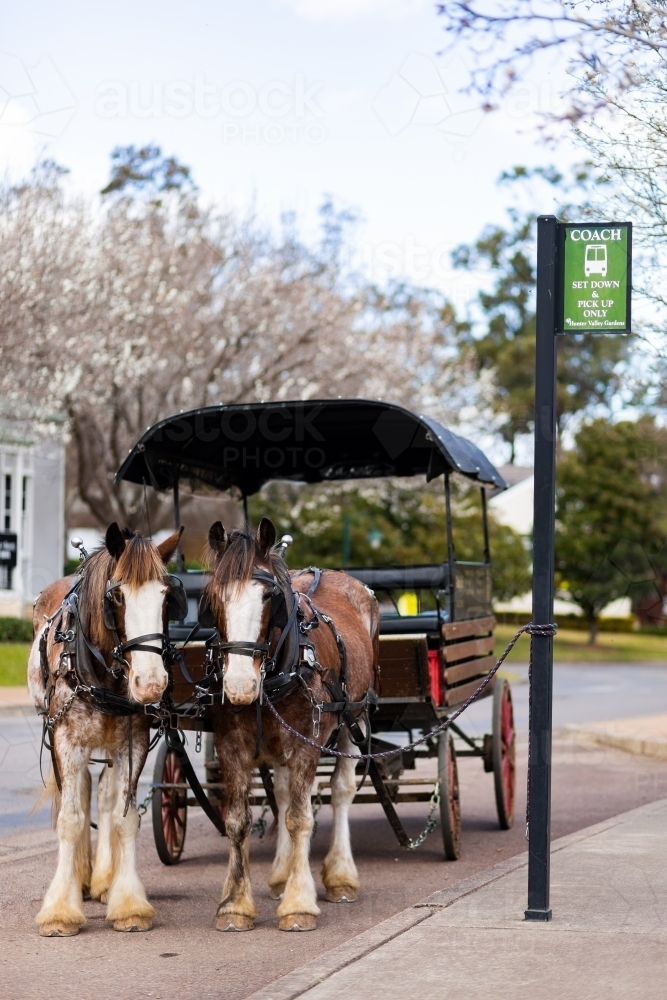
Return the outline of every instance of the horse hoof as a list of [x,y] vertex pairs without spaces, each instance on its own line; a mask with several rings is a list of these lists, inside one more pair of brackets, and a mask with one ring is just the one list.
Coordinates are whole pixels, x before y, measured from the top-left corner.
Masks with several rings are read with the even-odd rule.
[[325,897],[327,901],[335,903],[352,902],[356,901],[358,897],[358,889],[348,885],[341,885],[339,886],[327,887],[325,893]]
[[130,933],[131,932],[144,932],[152,929],[153,921],[152,917],[138,915],[134,915],[113,921],[113,929],[120,932]]
[[47,937],[68,937],[77,935],[80,929],[80,925],[60,922],[43,923],[39,929],[40,936]]
[[220,913],[216,922],[216,930],[221,931],[249,931],[254,929],[254,919],[247,915],[235,913]]
[[283,896],[286,884],[286,882],[279,882],[269,886],[269,894],[271,899],[276,900],[280,900]]
[[317,925],[316,918],[314,915],[306,913],[298,913],[294,914],[289,914],[280,918],[278,926],[279,930],[284,931],[311,931],[316,929]]
[[100,894],[98,898],[101,903],[106,904],[107,904],[108,900],[108,889]]

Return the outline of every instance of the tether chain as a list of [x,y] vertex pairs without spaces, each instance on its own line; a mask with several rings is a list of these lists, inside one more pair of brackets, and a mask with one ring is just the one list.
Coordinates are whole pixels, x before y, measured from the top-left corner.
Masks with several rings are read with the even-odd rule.
[[69,710],[74,702],[81,688],[77,684],[70,698],[54,716],[46,718],[45,725],[48,730],[52,730],[55,726],[65,715]]
[[434,814],[440,803],[440,789],[441,779],[437,778],[430,800],[430,807],[425,828],[415,839],[410,839],[407,849],[413,851],[419,848],[425,842],[427,838],[437,827],[437,821]]
[[147,812],[155,792],[155,786],[152,783],[147,794],[143,800],[136,808],[139,818],[139,826],[141,823],[141,819]]
[[259,836],[259,840],[263,840],[267,829],[267,823],[264,818],[266,814],[270,809],[267,799],[264,799],[262,805],[260,817],[252,824],[250,832],[252,836],[256,832]]
[[367,760],[393,756],[399,753],[407,751],[427,742],[450,727],[453,723],[479,696],[492,679],[522,634],[527,633],[532,635],[555,636],[557,629],[556,623],[541,625],[528,623],[517,631],[496,663],[476,689],[451,716],[424,736],[404,746],[395,748],[391,750],[368,754],[359,753],[355,754],[340,751],[323,745],[297,731],[281,716],[268,698],[263,701],[277,720],[286,730],[303,742],[327,755],[357,760]]

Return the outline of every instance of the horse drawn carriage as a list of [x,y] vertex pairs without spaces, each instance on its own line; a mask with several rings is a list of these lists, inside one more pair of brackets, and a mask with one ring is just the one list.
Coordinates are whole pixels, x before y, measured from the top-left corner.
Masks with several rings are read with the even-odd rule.
[[[355,801],[381,803],[402,846],[418,846],[406,833],[394,806],[406,802],[424,801],[439,806],[445,858],[455,860],[461,852],[461,820],[456,756],[478,756],[493,777],[499,826],[507,830],[513,823],[515,784],[515,740],[511,693],[508,681],[495,676],[477,696],[492,698],[491,733],[480,738],[468,735],[454,721],[443,733],[428,736],[475,694],[494,663],[494,620],[491,599],[491,568],[486,503],[486,490],[506,487],[502,478],[478,447],[429,418],[381,401],[338,400],[217,405],[180,413],[154,425],[136,443],[118,471],[116,479],[173,493],[176,527],[180,524],[180,490],[219,492],[238,497],[248,518],[247,500],[271,480],[313,484],[395,477],[424,477],[427,483],[442,476],[447,549],[427,565],[382,565],[344,568],[380,598],[379,647],[379,689],[369,714],[368,750],[385,755],[372,765],[370,785],[358,791]],[[188,805],[200,804],[221,833],[225,830],[226,792],[210,736],[212,727],[206,706],[206,648],[214,632],[199,602],[208,577],[200,570],[186,570],[179,551],[176,571],[188,602],[181,619],[170,622],[169,636],[179,652],[173,668],[172,710],[154,770],[152,814],[156,848],[164,864],[177,863],[184,848]],[[477,562],[456,560],[450,477],[458,474],[479,488],[483,531],[483,559]],[[264,765],[254,775],[250,803],[276,809],[271,770]],[[330,801],[333,758],[323,753],[313,793],[319,805]],[[200,783],[185,749],[184,732],[193,733],[197,749],[205,745],[206,780]],[[417,595],[416,614],[399,613],[399,596]],[[416,748],[400,749],[416,731],[426,739]],[[423,759],[436,758],[438,768],[425,777]],[[368,763],[359,762],[356,768],[361,783]],[[290,538],[284,537],[279,551],[284,555]]]

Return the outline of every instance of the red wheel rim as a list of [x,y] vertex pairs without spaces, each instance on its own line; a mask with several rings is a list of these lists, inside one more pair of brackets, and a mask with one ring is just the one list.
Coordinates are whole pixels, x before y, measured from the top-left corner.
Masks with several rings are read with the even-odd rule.
[[515,733],[512,702],[507,685],[503,692],[501,711],[502,780],[506,812],[510,816],[514,813],[515,774]]
[[448,744],[448,766],[449,788],[449,807],[453,820],[452,827],[458,828],[460,820],[460,801],[458,791],[458,777],[456,761],[453,751],[453,742]]
[[[177,855],[182,847],[185,834],[186,800],[186,793],[178,789],[170,788],[161,790],[162,822],[163,832],[166,845],[171,855]],[[163,775],[163,781],[167,784],[185,784],[185,779],[182,770],[175,753],[169,752],[165,759]]]

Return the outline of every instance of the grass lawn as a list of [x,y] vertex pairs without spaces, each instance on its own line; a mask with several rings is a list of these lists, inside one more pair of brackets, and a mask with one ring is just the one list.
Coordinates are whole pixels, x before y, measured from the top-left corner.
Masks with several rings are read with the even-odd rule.
[[[664,661],[667,667],[667,636],[646,635],[639,632],[623,633],[599,633],[595,647],[587,645],[588,633],[580,631],[563,629],[559,631],[554,641],[554,660],[562,662],[627,662]],[[529,637],[523,634],[506,661],[507,668],[511,669],[512,661],[527,661],[529,656]],[[509,625],[498,625],[495,634],[497,638],[496,653],[499,654],[516,631],[516,627]]]
[[[634,633],[599,633],[596,645],[592,647],[587,644],[587,633],[574,630],[560,630],[554,642],[554,655],[557,662],[657,662],[664,661],[667,667],[667,637]],[[0,686],[19,686],[26,684],[26,668],[30,644],[0,643]],[[523,634],[505,662],[505,671],[511,671],[512,662],[527,662],[529,655],[529,637]],[[495,634],[497,639],[496,654],[500,653],[517,629],[513,625],[497,625]]]
[[26,669],[28,656],[31,646],[26,643],[15,644],[11,643],[0,643],[0,686],[20,686],[26,684]]

